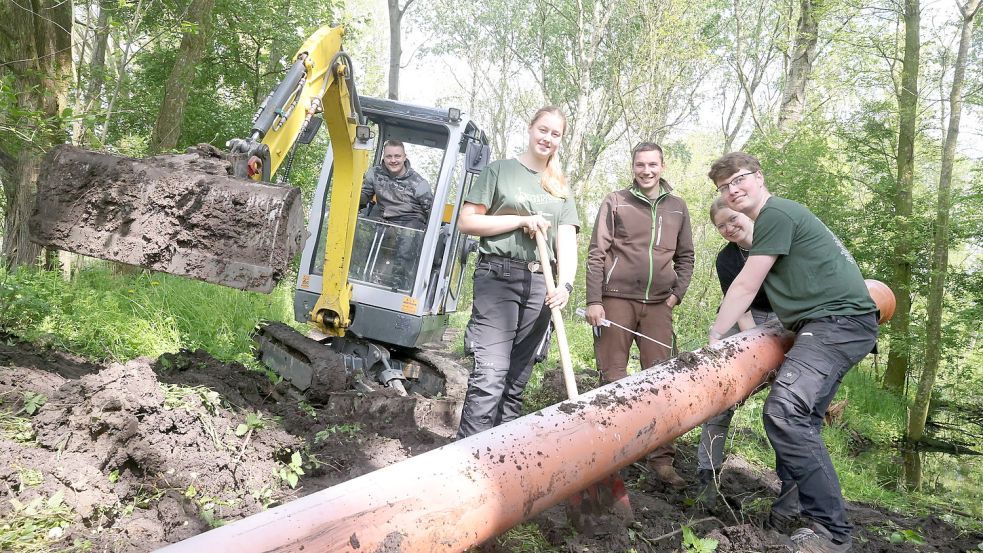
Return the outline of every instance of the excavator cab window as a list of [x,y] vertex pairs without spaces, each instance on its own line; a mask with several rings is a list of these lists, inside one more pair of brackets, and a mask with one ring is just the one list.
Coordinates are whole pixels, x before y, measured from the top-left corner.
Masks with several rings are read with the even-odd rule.
[[[355,231],[349,271],[349,281],[406,294],[411,294],[419,270],[425,244],[426,226],[420,222],[408,222],[404,219],[387,217],[384,206],[370,204],[360,211]],[[429,129],[394,124],[390,121],[371,121],[378,146],[371,167],[383,166],[383,146],[387,140],[394,139],[403,143],[409,167],[429,184],[431,197],[435,193],[445,155],[446,136]],[[321,232],[314,260],[313,274],[321,274],[323,270],[325,238]],[[443,212],[443,205],[431,205],[431,210],[424,213],[420,220],[429,221],[433,208]],[[330,201],[327,194],[324,201]],[[329,206],[325,204],[326,214]]]

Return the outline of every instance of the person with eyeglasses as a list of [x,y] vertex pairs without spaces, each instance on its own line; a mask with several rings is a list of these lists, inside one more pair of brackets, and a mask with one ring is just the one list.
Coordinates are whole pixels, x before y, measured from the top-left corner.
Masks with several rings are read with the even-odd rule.
[[[727,292],[708,335],[711,345],[717,343],[747,310],[762,285],[775,312],[784,327],[796,333],[794,344],[776,375],[762,411],[766,433],[776,453],[776,472],[789,474],[797,486],[801,514],[810,524],[790,534],[800,552],[845,552],[851,549],[853,527],[847,520],[839,480],[820,433],[824,415],[846,373],[873,350],[878,335],[877,310],[855,260],[837,237],[807,208],[796,202],[774,196],[768,190],[758,159],[749,154],[734,151],[713,162],[708,175],[729,207],[754,221],[752,243],[746,263]],[[770,518],[771,524],[780,528],[790,523],[775,503]]]
[[[586,320],[593,326],[596,363],[604,384],[626,377],[629,351],[633,342],[638,346],[642,368],[647,369],[670,358],[674,335],[672,324],[673,310],[683,299],[691,280],[695,258],[689,212],[684,199],[671,194],[672,188],[662,176],[665,167],[663,149],[655,143],[643,142],[634,148],[632,155],[633,182],[627,188],[609,193],[600,205],[588,251],[586,287],[587,299]],[[676,488],[687,486],[672,466],[675,455],[674,443],[655,448],[647,457],[646,462],[655,479]],[[604,319],[658,341],[644,339],[614,325],[601,326]]]
[[[727,243],[718,253],[715,261],[716,271],[722,292],[726,294],[734,280],[743,268],[748,258],[752,242],[754,223],[749,217],[728,207],[723,197],[718,196],[712,203],[709,210],[710,220]],[[707,509],[716,507],[718,495],[717,484],[723,461],[725,445],[736,405],[705,422],[701,427],[701,433],[697,453],[697,471],[699,483],[696,501]],[[733,327],[724,334],[725,338],[777,318],[763,289],[758,291],[748,309]],[[799,515],[798,494],[790,475],[779,474],[782,485],[780,495],[782,504],[774,510],[790,518]]]

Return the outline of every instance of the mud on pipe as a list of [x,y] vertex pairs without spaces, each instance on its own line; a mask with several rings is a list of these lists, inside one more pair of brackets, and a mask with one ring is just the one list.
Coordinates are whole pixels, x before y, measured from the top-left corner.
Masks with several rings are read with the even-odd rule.
[[[169,552],[350,551],[393,552],[462,551],[496,536],[637,459],[662,444],[682,434],[748,396],[778,368],[794,337],[776,325],[765,325],[672,360],[506,424],[189,539],[161,550]],[[874,297],[882,313],[893,312],[892,297],[882,293]]]

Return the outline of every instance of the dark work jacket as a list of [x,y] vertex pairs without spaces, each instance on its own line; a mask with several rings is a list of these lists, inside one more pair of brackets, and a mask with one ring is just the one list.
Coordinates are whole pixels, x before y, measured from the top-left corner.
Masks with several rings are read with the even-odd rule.
[[363,181],[359,205],[363,208],[375,195],[377,204],[373,211],[381,210],[381,217],[373,213],[373,218],[378,218],[401,225],[419,229],[426,228],[434,198],[429,183],[411,167],[408,158],[406,162],[406,171],[402,176],[393,177],[383,164],[374,166],[366,172]]

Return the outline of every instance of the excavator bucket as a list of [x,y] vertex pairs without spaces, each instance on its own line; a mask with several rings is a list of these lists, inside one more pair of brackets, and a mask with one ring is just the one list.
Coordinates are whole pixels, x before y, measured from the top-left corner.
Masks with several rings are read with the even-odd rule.
[[141,159],[128,158],[62,145],[53,149],[46,157],[38,183],[37,202],[30,226],[32,240],[41,245],[246,290],[268,292],[286,274],[289,262],[300,249],[306,233],[299,189],[269,184],[232,176],[232,162],[215,148],[204,145],[191,149],[188,154],[165,155]]

